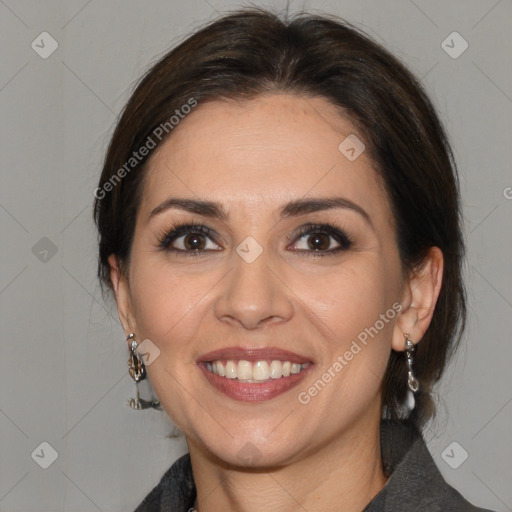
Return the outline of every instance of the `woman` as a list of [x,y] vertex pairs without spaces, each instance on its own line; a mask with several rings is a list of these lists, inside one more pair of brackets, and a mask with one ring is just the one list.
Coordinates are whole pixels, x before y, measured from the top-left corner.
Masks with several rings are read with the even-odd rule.
[[[426,447],[421,430],[435,412],[431,392],[461,338],[466,311],[461,269],[463,250],[456,169],[443,127],[423,90],[401,63],[349,24],[330,17],[301,15],[287,22],[261,9],[247,9],[230,14],[204,27],[166,55],[148,71],[127,103],[111,140],[96,195],[95,218],[99,232],[99,277],[106,288],[113,290],[130,352],[130,374],[137,382],[147,375],[162,407],[185,434],[190,453],[176,461],[136,511],[407,511],[478,511],[444,481]],[[137,398],[131,403],[135,409],[159,405]]]

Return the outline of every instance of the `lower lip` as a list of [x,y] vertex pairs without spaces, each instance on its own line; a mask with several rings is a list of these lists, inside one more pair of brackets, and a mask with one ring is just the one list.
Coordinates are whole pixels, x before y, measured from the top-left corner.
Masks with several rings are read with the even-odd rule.
[[207,379],[215,388],[231,398],[241,401],[252,402],[258,402],[272,399],[290,390],[303,380],[312,368],[312,364],[299,372],[299,373],[277,379],[273,379],[259,383],[253,383],[241,382],[236,379],[229,379],[225,377],[221,377],[208,370],[204,363],[199,363],[199,367]]

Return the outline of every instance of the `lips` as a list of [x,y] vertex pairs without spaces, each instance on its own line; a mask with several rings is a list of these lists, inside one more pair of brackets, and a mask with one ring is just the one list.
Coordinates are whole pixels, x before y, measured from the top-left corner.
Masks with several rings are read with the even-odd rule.
[[231,347],[210,352],[201,356],[197,361],[198,366],[203,373],[209,383],[219,391],[234,399],[242,401],[260,401],[269,400],[289,390],[300,382],[311,370],[313,363],[306,357],[296,353],[274,347],[244,349],[239,347]]
[[274,347],[258,348],[250,348],[246,349],[238,347],[228,347],[230,348],[221,349],[210,352],[199,357],[197,363],[206,362],[210,362],[218,360],[234,360],[238,361],[243,359],[251,362],[255,362],[261,360],[277,360],[288,361],[299,364],[311,363],[310,359],[296,353]]

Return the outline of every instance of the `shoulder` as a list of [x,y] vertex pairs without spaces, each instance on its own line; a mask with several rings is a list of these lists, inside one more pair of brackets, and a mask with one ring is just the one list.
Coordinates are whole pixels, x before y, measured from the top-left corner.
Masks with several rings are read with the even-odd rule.
[[388,476],[388,482],[367,507],[364,512],[395,512],[415,510],[417,512],[494,512],[487,509],[479,508],[470,503],[455,489],[446,482],[428,449],[422,434],[411,425],[390,421],[381,423],[381,446],[384,469]]
[[195,485],[193,479],[190,459],[190,455],[187,453],[175,461],[162,477],[160,481],[140,503],[134,512],[163,512],[171,510],[178,512],[187,512],[193,505],[196,496]]
[[447,482],[441,473],[427,447],[423,438],[416,439],[411,459],[407,462],[410,463],[412,468],[421,464],[423,467],[419,474],[424,478],[423,484],[418,485],[418,494],[426,512],[494,512],[490,510],[478,507],[466,500],[464,496]]

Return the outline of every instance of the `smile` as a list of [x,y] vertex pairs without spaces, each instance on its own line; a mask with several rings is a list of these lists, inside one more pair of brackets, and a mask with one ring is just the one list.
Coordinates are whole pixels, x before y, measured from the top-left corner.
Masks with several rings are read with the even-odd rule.
[[272,379],[287,378],[291,375],[298,374],[310,365],[310,363],[301,364],[278,360],[262,360],[254,362],[243,360],[235,361],[231,360],[225,361],[218,360],[216,361],[206,362],[206,369],[216,375],[229,379],[236,379],[241,382],[255,383],[268,381]]
[[288,391],[295,386],[309,374],[314,366],[313,362],[306,357],[292,352],[273,347],[259,348],[248,348],[232,347],[214,351],[204,355],[197,360],[197,365],[204,375],[207,381],[214,389],[235,400],[249,402],[259,402],[272,399]]

